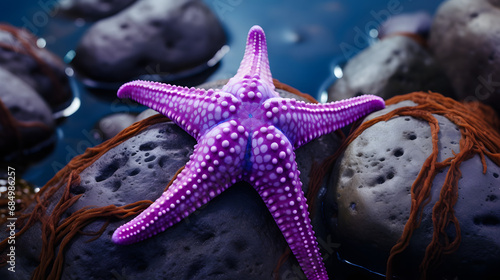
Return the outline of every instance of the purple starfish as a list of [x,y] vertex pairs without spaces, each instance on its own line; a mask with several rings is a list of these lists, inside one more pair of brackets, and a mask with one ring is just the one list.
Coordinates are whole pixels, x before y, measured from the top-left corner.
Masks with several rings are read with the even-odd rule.
[[254,26],[249,31],[245,53],[236,75],[220,90],[189,88],[144,81],[135,81],[123,85],[118,92],[119,98],[131,98],[165,115],[195,138],[198,143],[190,160],[169,189],[146,210],[129,222],[121,226],[113,233],[112,240],[118,244],[129,244],[146,239],[165,230],[181,220],[238,181],[246,181],[253,185],[266,204],[308,279],[328,279],[312,227],[305,198],[301,186],[294,150],[313,139],[336,130],[373,111],[384,108],[384,102],[380,97],[367,95],[327,104],[308,104],[291,99],[280,98],[274,87],[268,61],[265,35],[260,26]]

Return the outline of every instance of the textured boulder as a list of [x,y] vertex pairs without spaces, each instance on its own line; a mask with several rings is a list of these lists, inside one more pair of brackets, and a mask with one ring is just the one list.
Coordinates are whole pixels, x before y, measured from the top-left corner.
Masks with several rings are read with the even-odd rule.
[[73,64],[80,74],[95,80],[110,82],[121,82],[140,75],[159,75],[178,72],[198,66],[212,58],[215,54],[224,44],[226,40],[224,32],[217,18],[202,1],[196,0],[168,1],[150,0],[141,0],[119,14],[102,20],[94,24],[82,38],[77,48]]
[[54,142],[55,138],[53,137],[54,125],[51,110],[43,99],[26,83],[5,69],[0,68],[0,83],[2,87],[0,90],[0,136],[0,157],[11,156],[21,153],[28,153],[36,151]]
[[448,82],[443,73],[435,61],[425,49],[415,41],[409,37],[405,36],[392,36],[381,41],[371,46],[353,58],[348,62],[343,70],[343,77],[336,81],[328,90],[329,97],[329,101],[340,100],[364,94],[372,94],[380,96],[385,99],[398,95],[420,90],[425,91],[429,90],[441,92],[450,95],[452,91]]
[[111,16],[121,11],[129,6],[137,0],[69,0],[64,1],[60,1],[59,6],[55,9],[65,15],[77,18],[81,18],[89,20],[96,20]]
[[[132,217],[123,220],[113,219],[101,236],[92,242],[86,243],[91,237],[79,234],[66,246],[62,274],[62,279],[247,279],[273,279],[273,273],[280,257],[287,248],[287,244],[269,212],[256,191],[247,183],[238,183],[181,222],[152,238],[133,245],[122,246],[112,243],[111,236],[114,230]],[[83,195],[61,215],[65,218],[85,207],[100,207],[112,204],[120,206],[146,199],[154,200],[158,198],[177,170],[187,162],[195,144],[195,140],[173,123],[162,122],[152,125],[113,148],[109,150],[79,174],[79,180],[70,186],[71,195]],[[37,260],[42,249],[40,237],[40,224],[38,223],[16,239],[18,258],[16,262],[21,269],[15,273],[22,279],[28,279],[38,264]],[[336,150],[339,139],[333,134],[329,134],[304,146],[297,151],[297,159],[301,173],[301,180],[306,188],[309,180],[308,176],[313,161],[321,161]],[[288,277],[303,277],[295,259],[291,257],[281,266],[280,275]],[[106,220],[97,220],[84,227],[83,232],[98,232]],[[55,193],[48,207],[50,213],[64,191],[64,186]],[[0,279],[8,275],[6,270],[0,270]],[[77,167],[83,163],[69,163]],[[1,231],[0,237],[6,237]]]
[[494,0],[451,0],[443,3],[437,11],[431,30],[429,45],[436,59],[442,66],[449,78],[456,92],[458,98],[468,101],[480,101],[494,107],[496,111],[500,113],[500,1]]
[[46,101],[53,111],[59,110],[68,104],[72,96],[68,78],[65,73],[65,66],[61,59],[57,57],[46,49],[37,47],[37,38],[33,35],[25,30],[2,24],[0,28],[0,65],[22,80],[30,86]]
[[[422,167],[433,150],[430,123],[411,116],[398,116],[386,121],[378,122],[365,130],[349,145],[337,163],[334,173],[334,189],[330,189],[327,198],[326,207],[339,215],[330,217],[330,230],[339,236],[341,256],[350,261],[384,274],[390,249],[396,244],[410,215],[411,196],[410,190]],[[461,230],[461,240],[458,250],[449,255],[444,255],[438,269],[427,275],[432,279],[474,279],[498,279],[500,272],[498,265],[500,258],[500,191],[500,167],[486,157],[487,172],[483,175],[483,167],[479,154],[461,163],[460,168],[462,175],[458,182],[458,200],[454,208]],[[395,257],[394,270],[396,275],[404,279],[419,279],[418,266],[423,258],[425,249],[432,239],[433,231],[432,210],[438,200],[449,168],[444,168],[433,180],[429,203],[423,208],[421,225],[414,232],[408,247],[402,254]],[[456,125],[443,116],[434,115],[439,123],[438,163],[452,157],[461,150],[459,145],[461,133]],[[385,114],[400,107],[416,105],[411,101],[403,101],[371,115],[366,121]],[[453,225],[445,229],[453,235]]]

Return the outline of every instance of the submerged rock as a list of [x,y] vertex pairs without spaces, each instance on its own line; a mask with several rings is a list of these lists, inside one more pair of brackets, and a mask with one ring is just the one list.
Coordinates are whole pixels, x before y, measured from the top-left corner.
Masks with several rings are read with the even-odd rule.
[[493,107],[498,113],[500,110],[500,2],[496,0],[450,0],[443,3],[437,11],[432,27],[429,45],[436,59],[443,68],[450,80],[456,92],[458,98],[467,101],[480,101]]
[[0,83],[2,86],[0,90],[0,136],[0,158],[5,159],[7,156],[11,161],[13,156],[35,152],[53,143],[55,139],[53,136],[54,128],[54,124],[51,111],[46,103],[29,85],[6,70],[0,67]]
[[[340,158],[334,171],[334,188],[329,190],[326,202],[327,208],[337,214],[330,217],[330,229],[339,237],[341,256],[352,262],[378,272],[385,273],[390,250],[402,235],[404,227],[411,215],[412,201],[422,199],[419,195],[411,196],[412,185],[419,175],[424,176],[431,171],[428,159],[433,151],[431,128],[428,122],[422,119],[420,113],[413,116],[410,108],[405,113],[373,124],[352,141]],[[456,205],[443,198],[453,210],[458,221],[460,238],[458,249],[442,256],[438,266],[431,266],[427,273],[428,279],[474,279],[497,279],[500,275],[498,264],[500,260],[500,191],[500,166],[486,155],[485,162],[488,170],[484,173],[480,155],[473,152],[469,157],[453,159],[461,172],[449,174],[449,167],[437,167],[439,171],[432,180],[428,204],[424,204],[420,226],[415,229],[408,247],[401,255],[395,255],[392,265],[394,275],[404,279],[420,279],[419,265],[424,257],[425,250],[431,241],[434,231],[432,212],[440,197],[444,182],[455,184],[449,179],[458,176],[458,184],[444,195],[450,196],[458,191]],[[439,128],[437,162],[442,162],[469,148],[461,145],[461,129],[446,117],[434,114]],[[410,101],[401,101],[369,116],[365,122],[407,106],[413,107],[417,104]],[[454,228],[455,222],[451,222],[444,230],[448,236],[439,235],[439,240],[457,241],[457,235]],[[445,105],[442,114],[448,112],[452,117],[454,108]],[[474,124],[466,129],[474,134],[478,126]],[[424,193],[423,187],[414,189],[414,193]],[[497,133],[492,132],[491,137],[500,138]],[[500,151],[492,151],[499,157]]]
[[329,101],[334,101],[348,98],[364,94],[374,94],[386,99],[397,95],[409,93],[415,91],[425,91],[430,90],[444,93],[451,95],[452,90],[444,74],[435,61],[425,49],[410,37],[404,36],[391,36],[371,46],[348,61],[343,71],[343,76],[338,80],[328,89]]
[[196,0],[168,1],[150,0],[141,0],[119,14],[102,20],[94,24],[82,38],[77,48],[73,64],[80,74],[94,80],[109,82],[122,82],[141,75],[163,75],[190,69],[205,63],[214,56],[219,49],[225,44],[226,38],[223,30],[217,18],[202,1]]
[[65,66],[62,60],[44,48],[40,48],[37,44],[38,40],[34,35],[23,29],[19,29],[10,25],[0,24],[0,43],[2,46],[0,49],[0,66],[8,70],[26,83],[36,91],[47,103],[53,111],[57,111],[67,106],[72,97],[71,89],[69,83],[68,77],[65,73]]
[[[177,224],[154,237],[133,245],[116,245],[110,240],[113,231],[135,215],[121,219],[113,218],[101,236],[91,242],[87,242],[92,236],[77,234],[65,248],[63,259],[44,271],[44,275],[56,276],[56,266],[61,265],[63,279],[110,279],[115,278],[142,279],[271,279],[281,256],[288,246],[285,240],[259,195],[251,186],[245,183],[238,183]],[[83,228],[82,233],[98,232],[107,220],[106,209],[112,209],[146,199],[154,201],[159,197],[178,169],[187,162],[195,144],[195,140],[173,123],[167,123],[163,117],[157,116],[127,128],[129,132],[140,126],[145,130],[132,134],[122,142],[114,138],[96,148],[88,149],[83,158],[74,159],[63,171],[66,176],[60,175],[48,183],[50,188],[46,192],[57,188],[58,184],[64,184],[48,202],[48,212],[69,220],[88,207],[93,208],[101,207],[94,220]],[[39,222],[22,235],[16,238],[18,257],[15,262],[23,269],[15,273],[21,278],[29,278],[32,273],[41,273],[38,261],[41,252],[51,250],[47,240],[41,240],[41,226]],[[336,150],[339,139],[333,133],[317,139],[297,150],[297,159],[302,181],[307,189],[312,161],[321,161]],[[280,275],[290,277],[304,277],[295,259],[291,257],[281,266]],[[56,205],[66,189],[71,196],[82,195],[67,209],[62,209]],[[6,270],[0,270],[0,278],[8,276]],[[62,234],[63,227],[53,234]],[[41,261],[50,263],[51,259]],[[76,220],[71,226],[78,225]],[[0,236],[6,237],[2,231]]]
[[60,1],[56,9],[59,13],[60,12],[65,15],[77,18],[82,18],[88,20],[96,20],[111,16],[121,11],[137,1],[135,0],[66,0],[64,1]]

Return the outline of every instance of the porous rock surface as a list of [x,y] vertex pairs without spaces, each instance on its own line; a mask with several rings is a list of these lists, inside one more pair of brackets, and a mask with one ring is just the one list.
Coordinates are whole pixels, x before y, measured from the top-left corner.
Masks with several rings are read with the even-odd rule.
[[[237,183],[184,220],[154,237],[136,244],[124,246],[112,243],[111,238],[113,231],[132,217],[121,221],[111,221],[103,235],[95,241],[84,243],[91,237],[79,235],[67,247],[62,279],[162,279],[274,279],[272,274],[282,254],[288,246],[272,217],[256,191],[246,183]],[[195,144],[195,140],[173,123],[160,123],[152,126],[107,152],[90,166],[81,172],[79,185],[72,187],[72,194],[84,194],[66,213],[71,213],[87,206],[97,207],[112,204],[123,205],[146,199],[154,201],[159,197],[175,172],[187,162]],[[321,161],[337,149],[339,140],[335,134],[329,134],[313,141],[297,150],[297,160],[305,190],[309,180],[308,176],[313,161]],[[15,273],[26,280],[35,268],[40,251],[40,228],[39,223],[16,240],[20,271]],[[281,268],[282,279],[303,279],[303,275],[293,255]],[[84,232],[98,231],[104,221],[96,221],[85,227]],[[0,279],[8,272],[0,270]],[[60,197],[62,189],[54,196]],[[49,209],[55,204],[55,198]]]
[[431,30],[429,45],[436,59],[442,66],[449,78],[456,92],[458,98],[468,101],[481,101],[493,107],[498,113],[500,110],[500,0],[450,0],[443,3],[437,11]]
[[365,94],[374,94],[386,99],[397,95],[409,93],[415,91],[435,91],[450,96],[452,93],[451,87],[443,72],[436,62],[424,48],[411,38],[406,36],[391,36],[376,43],[363,51],[347,62],[343,70],[343,76],[338,80],[328,89],[328,101],[334,101],[353,97]]
[[72,64],[85,76],[98,81],[119,82],[141,75],[159,75],[176,72],[192,68],[208,61],[224,45],[226,38],[223,30],[217,18],[202,1],[196,0],[167,1],[161,0],[141,0],[120,13],[95,23],[82,38],[76,50],[76,55]]
[[60,58],[59,58],[45,48],[40,48],[36,46],[36,38],[32,34],[25,30],[9,27],[15,29],[17,34],[22,40],[17,39],[10,30],[0,27],[0,43],[3,47],[0,50],[0,65],[4,68],[8,70],[35,90],[47,103],[53,111],[60,110],[68,103],[72,96],[68,78],[64,71],[66,67]]
[[[2,86],[0,90],[0,100],[3,105],[0,109],[0,157],[8,156],[15,152],[26,151],[30,149],[35,150],[41,146],[47,146],[55,140],[52,136],[54,129],[54,124],[51,111],[49,107],[43,99],[26,83],[5,69],[0,67],[0,83]],[[14,120],[12,121],[6,116],[11,116]]]
[[129,6],[137,0],[65,0],[63,1],[59,1],[59,5],[56,7],[56,11],[61,13],[65,15],[77,18],[82,18],[88,20],[96,20],[104,18],[115,14],[121,11]]
[[[328,191],[326,204],[327,209],[339,214],[330,217],[330,230],[339,237],[341,257],[380,273],[385,273],[386,262],[391,248],[401,235],[410,212],[410,189],[424,162],[432,150],[431,131],[427,122],[408,116],[394,117],[386,122],[380,122],[367,129],[349,145],[334,170],[334,188]],[[482,173],[483,168],[480,157],[477,155],[461,164],[462,177],[458,184],[459,199],[454,208],[461,228],[461,241],[459,249],[451,255],[445,256],[439,268],[429,279],[497,279],[500,274],[498,263],[500,259],[500,177],[500,168],[486,157],[487,169],[486,175]],[[403,254],[396,256],[395,274],[403,279],[419,279],[418,266],[422,260],[424,251],[431,239],[433,230],[431,216],[432,207],[436,203],[448,169],[441,173],[438,173],[433,181],[430,203],[424,208],[421,226],[414,233],[409,246]],[[459,145],[461,134],[457,127],[445,117],[434,115],[440,123],[438,161],[442,161],[460,150]],[[404,101],[368,116],[367,120],[403,106],[415,106],[412,101]]]

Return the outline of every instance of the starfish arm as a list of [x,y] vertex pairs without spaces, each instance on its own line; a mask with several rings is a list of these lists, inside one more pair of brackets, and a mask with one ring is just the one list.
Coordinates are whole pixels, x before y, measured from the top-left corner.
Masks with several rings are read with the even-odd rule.
[[166,230],[169,227],[186,217],[236,182],[242,179],[242,163],[248,135],[236,121],[229,121],[217,126],[201,138],[184,170],[178,176],[171,186],[150,206],[135,218],[118,228],[113,234],[112,239],[115,244],[129,244],[141,241]]
[[248,178],[264,201],[308,279],[328,279],[327,273],[324,266],[308,213],[308,208],[302,189],[292,144],[287,139],[285,135],[273,126],[265,126],[253,134],[251,149],[252,172]]
[[190,88],[154,82],[144,81],[134,81],[122,85],[118,91],[117,95],[121,98],[130,98],[161,113],[169,118],[191,135],[197,139],[217,123],[234,116],[242,102],[230,94],[224,92],[194,88]]
[[260,26],[253,26],[250,30],[248,34],[245,52],[236,75],[229,80],[227,84],[222,90],[226,92],[233,92],[232,88],[240,88],[243,80],[257,78],[262,85],[261,93],[265,95],[264,89],[269,92],[273,92],[275,87],[274,86],[269,64],[266,39],[264,32]]
[[292,143],[295,149],[318,137],[332,132],[370,113],[384,108],[385,104],[382,98],[372,95],[361,96],[339,101],[323,104],[317,104],[307,103],[290,99],[272,98],[267,100],[262,104],[263,116],[261,117],[271,120],[273,124],[284,132]]

